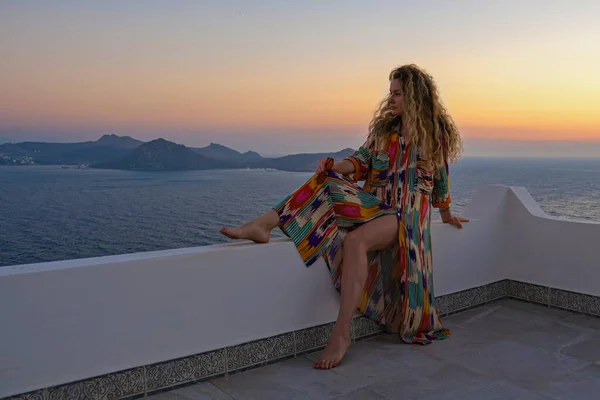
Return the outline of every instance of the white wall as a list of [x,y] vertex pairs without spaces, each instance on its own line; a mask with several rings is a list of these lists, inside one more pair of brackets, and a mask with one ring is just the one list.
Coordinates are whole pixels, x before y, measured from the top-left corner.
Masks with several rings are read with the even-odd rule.
[[432,227],[432,235],[434,287],[436,296],[448,294],[498,281],[507,278],[503,265],[505,261],[504,256],[505,236],[502,230],[503,225],[506,199],[509,188],[502,186],[487,186],[476,192],[464,216],[471,221],[463,224],[463,229],[459,230],[452,226],[440,223],[434,223]]
[[506,263],[506,271],[510,279],[593,295],[600,297],[600,222],[566,220],[548,216],[538,205],[524,187],[511,187],[509,193],[506,210],[507,220],[506,234],[512,250]]
[[[264,245],[243,243],[0,268],[0,397],[211,350],[333,321],[337,317],[338,298],[322,260],[306,269],[290,240],[277,240]],[[520,189],[492,186],[478,191],[466,213],[472,220],[460,231],[450,226],[436,223],[432,226],[435,292],[438,296],[508,278],[600,295],[598,277],[599,255],[594,253],[594,245],[600,237],[600,225],[560,221],[530,213],[539,211]]]
[[329,275],[324,263],[308,269],[302,263],[290,241],[259,245],[229,245],[153,253],[149,259],[145,254],[33,265],[0,269],[0,398],[13,394],[206,351],[333,321],[337,314],[338,298],[329,281]]

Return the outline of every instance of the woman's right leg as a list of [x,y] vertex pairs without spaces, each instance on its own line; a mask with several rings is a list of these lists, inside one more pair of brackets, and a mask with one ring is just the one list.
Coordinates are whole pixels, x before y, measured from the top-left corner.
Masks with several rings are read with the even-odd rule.
[[[283,200],[270,211],[261,217],[236,229],[222,228],[223,233],[234,238],[244,238],[262,242],[268,241],[268,236],[273,228],[279,226],[284,233],[292,239],[305,265],[309,266],[322,257],[326,257],[335,287],[341,289],[340,310],[332,336],[323,354],[314,367],[326,369],[334,367],[341,361],[348,347],[351,318],[358,305],[360,296],[367,278],[367,252],[385,248],[397,238],[397,219],[395,209],[348,181],[338,174],[330,171],[327,178],[321,182],[316,175]],[[343,258],[344,265],[342,270],[340,263]]]
[[272,209],[260,217],[236,228],[230,228],[224,227],[219,231],[226,236],[233,239],[244,239],[251,240],[257,243],[267,243],[269,240],[271,231],[279,225],[279,217],[276,211]]
[[316,179],[313,177],[294,192],[283,199],[274,207],[270,211],[255,219],[236,228],[221,227],[220,233],[232,239],[242,239],[251,240],[257,243],[269,243],[271,231],[280,225],[281,221],[278,210],[286,205],[291,201],[295,200],[299,193],[301,193],[312,182]]
[[284,234],[293,240],[305,264],[309,266],[326,253],[330,259],[335,258],[339,245],[338,228],[346,231],[384,214],[395,213],[393,209],[357,186],[347,181],[339,174],[329,171],[326,179],[320,181],[319,174],[315,175],[262,216],[236,228],[223,227],[219,232],[233,239],[247,239],[259,243],[265,243],[269,241],[271,231],[279,226]]
[[283,199],[274,207],[270,211],[255,219],[238,227],[234,228],[222,227],[220,233],[232,239],[244,239],[251,240],[257,243],[267,243],[270,239],[270,234],[272,230],[280,225],[282,221],[280,216],[281,210],[292,203],[297,202],[298,198],[303,198],[305,193],[309,190],[314,189],[317,179],[317,175],[314,176],[294,191],[294,192]]
[[[281,225],[283,233],[291,237],[295,234],[284,228],[286,223],[292,221],[292,225],[306,218],[310,219],[324,212],[331,208],[331,203],[326,200],[329,195],[328,182],[327,180],[320,181],[317,173],[301,186],[274,206],[270,211],[255,219],[236,228],[221,227],[220,233],[232,239],[244,239],[251,240],[257,243],[267,243],[270,239],[270,234],[273,229]],[[303,217],[298,214],[305,214]]]

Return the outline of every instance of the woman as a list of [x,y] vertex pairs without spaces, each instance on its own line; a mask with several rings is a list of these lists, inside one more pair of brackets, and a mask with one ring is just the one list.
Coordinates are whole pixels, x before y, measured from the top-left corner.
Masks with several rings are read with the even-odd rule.
[[[341,293],[339,314],[330,339],[315,368],[328,369],[337,366],[351,343],[350,328],[352,317],[357,308],[361,314],[383,324],[388,332],[398,333],[403,341],[414,344],[428,344],[437,339],[444,339],[450,334],[442,326],[434,304],[430,224],[432,207],[439,208],[443,222],[461,228],[466,219],[452,216],[450,209],[448,162],[457,160],[461,150],[461,138],[451,118],[443,106],[432,78],[416,65],[406,65],[393,70],[389,75],[390,93],[380,104],[369,126],[370,133],[366,141],[351,157],[336,163],[329,159],[320,161],[315,175],[266,214],[238,228],[222,228],[220,232],[231,238],[252,240],[261,243],[268,242],[271,230],[278,227],[293,240],[305,264],[309,266],[320,257],[324,258],[332,276],[335,288]],[[365,180],[362,190],[355,182]]]

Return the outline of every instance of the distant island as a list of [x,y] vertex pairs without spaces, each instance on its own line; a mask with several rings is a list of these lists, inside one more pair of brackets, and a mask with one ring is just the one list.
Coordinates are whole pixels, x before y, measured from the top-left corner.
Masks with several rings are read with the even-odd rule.
[[214,143],[202,148],[187,147],[161,138],[147,142],[140,141],[130,137],[111,134],[94,141],[71,143],[55,143],[37,142],[5,143],[0,145],[0,165],[48,165],[81,166],[104,169],[164,171],[171,170],[203,170],[226,169],[267,168],[285,171],[306,172],[314,171],[320,158],[331,157],[337,160],[343,159],[353,153],[353,149],[347,148],[335,153],[305,153],[273,158],[266,158],[253,151],[242,153],[222,145]]

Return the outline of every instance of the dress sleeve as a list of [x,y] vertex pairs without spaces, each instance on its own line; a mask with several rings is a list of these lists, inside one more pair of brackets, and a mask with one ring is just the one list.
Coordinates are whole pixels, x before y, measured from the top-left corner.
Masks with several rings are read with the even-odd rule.
[[450,189],[449,169],[448,160],[444,153],[444,160],[442,165],[435,171],[434,178],[434,183],[432,195],[432,206],[438,208],[445,208],[449,206],[451,202]]
[[369,169],[370,171],[371,160],[375,145],[375,141],[373,135],[369,135],[364,144],[359,147],[352,155],[345,159],[353,163],[355,169],[355,173],[349,174],[350,179],[357,182],[363,180],[365,180],[368,175]]

